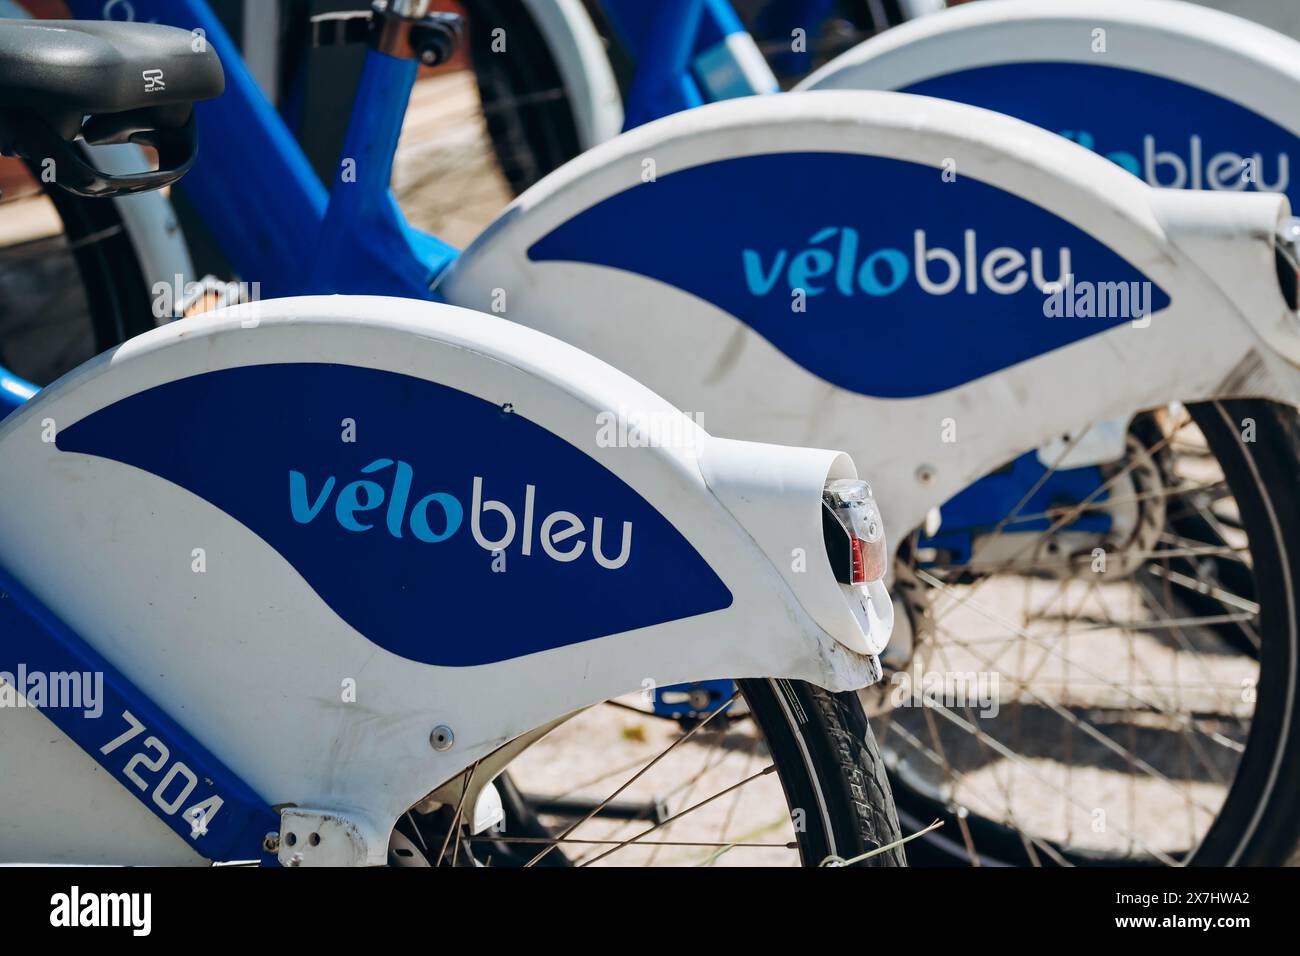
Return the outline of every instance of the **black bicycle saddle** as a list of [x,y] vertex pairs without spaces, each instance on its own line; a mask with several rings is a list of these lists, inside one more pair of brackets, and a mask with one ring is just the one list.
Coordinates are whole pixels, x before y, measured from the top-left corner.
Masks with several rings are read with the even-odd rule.
[[[55,162],[55,183],[82,196],[108,196],[159,188],[177,180],[192,164],[196,147],[192,103],[221,95],[225,78],[219,58],[203,36],[169,26],[130,22],[0,19],[0,152],[17,154],[35,163]],[[79,137],[92,144],[133,142],[154,147],[160,156],[158,170],[114,176],[95,170],[71,144]]]
[[220,60],[203,38],[177,28],[145,23],[0,19],[0,107],[18,107],[50,115],[119,113],[132,110],[189,103],[219,96],[225,87]]

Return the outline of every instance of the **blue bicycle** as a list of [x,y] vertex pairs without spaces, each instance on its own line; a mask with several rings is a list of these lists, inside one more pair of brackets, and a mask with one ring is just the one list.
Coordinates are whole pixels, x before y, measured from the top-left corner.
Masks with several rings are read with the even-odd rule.
[[[554,333],[633,373],[676,401],[744,437],[851,447],[887,458],[876,485],[907,535],[891,563],[902,599],[890,665],[894,780],[915,823],[946,815],[954,824],[929,840],[954,857],[1036,863],[1273,860],[1288,842],[1263,840],[1255,822],[1288,832],[1293,818],[1274,777],[1263,797],[1258,774],[1291,746],[1295,710],[1280,691],[1300,670],[1289,606],[1296,580],[1286,543],[1295,529],[1290,480],[1297,456],[1289,378],[1272,364],[1278,387],[1262,396],[1218,389],[1248,357],[1252,320],[1229,303],[1250,301],[1283,315],[1288,305],[1273,266],[1278,207],[1247,202],[1222,217],[1180,207],[1079,149],[985,113],[917,98],[818,94],[729,100],[643,126],[543,178],[464,252],[409,227],[389,188],[404,113],[425,49],[413,26],[450,23],[411,8],[395,41],[367,11],[317,21],[317,42],[370,45],[334,181],[322,185],[204,3],[136,3],[134,13],[199,31],[227,67],[227,94],[196,109],[205,150],[186,179],[186,194],[243,282],[259,282],[263,296],[332,292],[444,299]],[[1150,292],[1146,311],[1044,322],[1044,303],[1071,276]],[[1242,257],[1240,271],[1227,279],[1179,243],[1182,228]],[[100,245],[100,233],[64,224],[71,255],[84,259]],[[680,22],[640,21],[667,49]],[[695,69],[696,35],[665,63]],[[505,50],[483,56],[525,55],[507,27]],[[945,180],[942,161],[951,155],[964,175]],[[111,236],[133,235],[122,208]],[[972,675],[973,685],[945,686],[950,674]],[[614,442],[641,431],[625,421]],[[1089,814],[1108,808],[1101,830]],[[71,4],[89,17],[100,5]]]
[[[254,301],[153,330],[83,365],[20,404],[0,426],[0,762],[5,766],[0,857],[7,863],[85,863],[472,866],[725,862],[901,865],[901,842],[881,766],[854,688],[879,675],[874,656],[889,635],[885,537],[877,504],[846,454],[715,439],[646,388],[559,340],[459,308],[387,296],[314,297]],[[0,21],[0,149],[48,172],[53,187],[98,203],[164,188],[189,171],[198,150],[192,104],[222,94],[222,66],[204,34],[144,23]],[[704,719],[681,736],[632,739],[654,682],[755,672]],[[378,13],[370,38],[409,62],[444,59],[455,40],[455,21]],[[631,449],[604,444],[590,420],[608,407],[672,428],[679,443]],[[158,168],[122,173],[103,168],[74,145],[125,141],[154,149]],[[800,575],[770,559],[794,545],[815,548]],[[713,719],[742,699],[748,715],[744,734]],[[615,725],[600,699],[624,715],[625,742],[591,740]],[[519,792],[516,778],[552,788]]]

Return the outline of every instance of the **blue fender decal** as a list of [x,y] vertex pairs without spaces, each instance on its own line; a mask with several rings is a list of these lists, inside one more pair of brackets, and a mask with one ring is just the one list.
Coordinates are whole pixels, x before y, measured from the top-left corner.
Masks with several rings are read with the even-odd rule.
[[1108,247],[1068,222],[1025,199],[967,176],[958,166],[946,169],[882,157],[842,153],[800,152],[737,157],[684,169],[609,196],[559,226],[528,248],[532,261],[573,261],[612,267],[656,279],[706,300],[748,325],[796,363],[842,389],[885,398],[915,397],[951,388],[1130,321],[1145,321],[1169,304],[1169,295]]
[[341,364],[263,364],[211,372],[150,388],[114,403],[59,431],[58,449],[97,456],[141,468],[198,495],[247,527],[283,556],[334,612],[372,642],[407,659],[449,667],[486,664],[722,609],[733,602],[727,586],[675,527],[632,488],[590,456],[517,412],[424,379]]
[[1300,143],[1291,132],[1240,104],[1215,93],[1157,75],[1113,66],[1055,62],[1026,62],[972,68],[928,79],[900,90],[997,110],[1060,134],[1108,158],[1155,187],[1236,191],[1275,191],[1287,194],[1293,205],[1300,207],[1300,196],[1290,172],[1291,154],[1300,152]]
[[[217,861],[256,860],[275,866],[275,857],[264,851],[264,837],[279,830],[279,815],[241,779],[18,582],[0,566],[0,692],[0,700],[12,707],[15,693],[24,694],[24,705],[37,708],[199,855]],[[93,701],[77,691],[74,707],[59,696],[56,686],[86,686]],[[94,812],[94,797],[86,794],[86,812]],[[7,772],[22,773],[16,766]]]

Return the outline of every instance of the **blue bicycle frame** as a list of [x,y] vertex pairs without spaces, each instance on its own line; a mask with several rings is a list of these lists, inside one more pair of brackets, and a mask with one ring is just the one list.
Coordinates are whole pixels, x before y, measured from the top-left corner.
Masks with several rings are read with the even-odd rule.
[[[135,0],[130,9],[136,19],[200,31],[221,59],[227,79],[223,96],[195,106],[202,142],[198,160],[187,176],[186,193],[238,275],[258,277],[264,297],[330,293],[372,294],[432,299],[431,283],[456,257],[457,249],[408,225],[390,190],[392,161],[418,64],[370,50],[356,97],[336,179],[329,190],[320,181],[282,118],[261,92],[227,32],[204,0]],[[0,368],[0,419],[33,395],[38,389]],[[124,8],[97,0],[70,0],[71,12],[80,19],[96,19]]]
[[[370,51],[358,90],[334,188],[326,190],[280,115],[263,95],[227,32],[204,0],[135,0],[129,8],[96,0],[70,0],[73,16],[90,20],[128,8],[136,20],[156,22],[200,32],[221,59],[227,79],[223,96],[195,105],[202,141],[198,160],[187,176],[187,194],[238,274],[258,277],[263,295],[271,297],[330,292],[432,298],[430,283],[458,254],[454,247],[408,226],[389,188],[393,155],[418,64]],[[9,413],[38,390],[0,368],[0,417]]]
[[[258,88],[229,35],[204,0],[133,0],[134,18],[202,31],[226,68],[226,90],[222,97],[195,106],[202,140],[199,158],[186,178],[185,191],[238,274],[258,277],[266,297],[331,292],[430,298],[429,284],[455,257],[456,249],[407,225],[389,189],[392,159],[418,64],[370,51],[354,103],[339,171],[329,189],[321,183],[284,121]],[[121,8],[95,0],[73,0],[68,4],[77,17],[95,19]]]
[[[613,29],[633,56],[636,67],[625,105],[625,129],[712,101],[779,90],[776,77],[760,58],[743,58],[741,43],[750,37],[728,0],[661,0],[653,5],[632,0],[606,0],[601,6]],[[824,6],[822,0],[802,4]]]

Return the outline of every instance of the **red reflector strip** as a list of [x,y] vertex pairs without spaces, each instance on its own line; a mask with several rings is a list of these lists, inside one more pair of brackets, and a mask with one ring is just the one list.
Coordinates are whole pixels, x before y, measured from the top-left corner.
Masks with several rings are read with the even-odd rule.
[[850,536],[852,557],[851,580],[852,584],[862,584],[866,582],[865,574],[864,559],[862,543],[858,538]]

